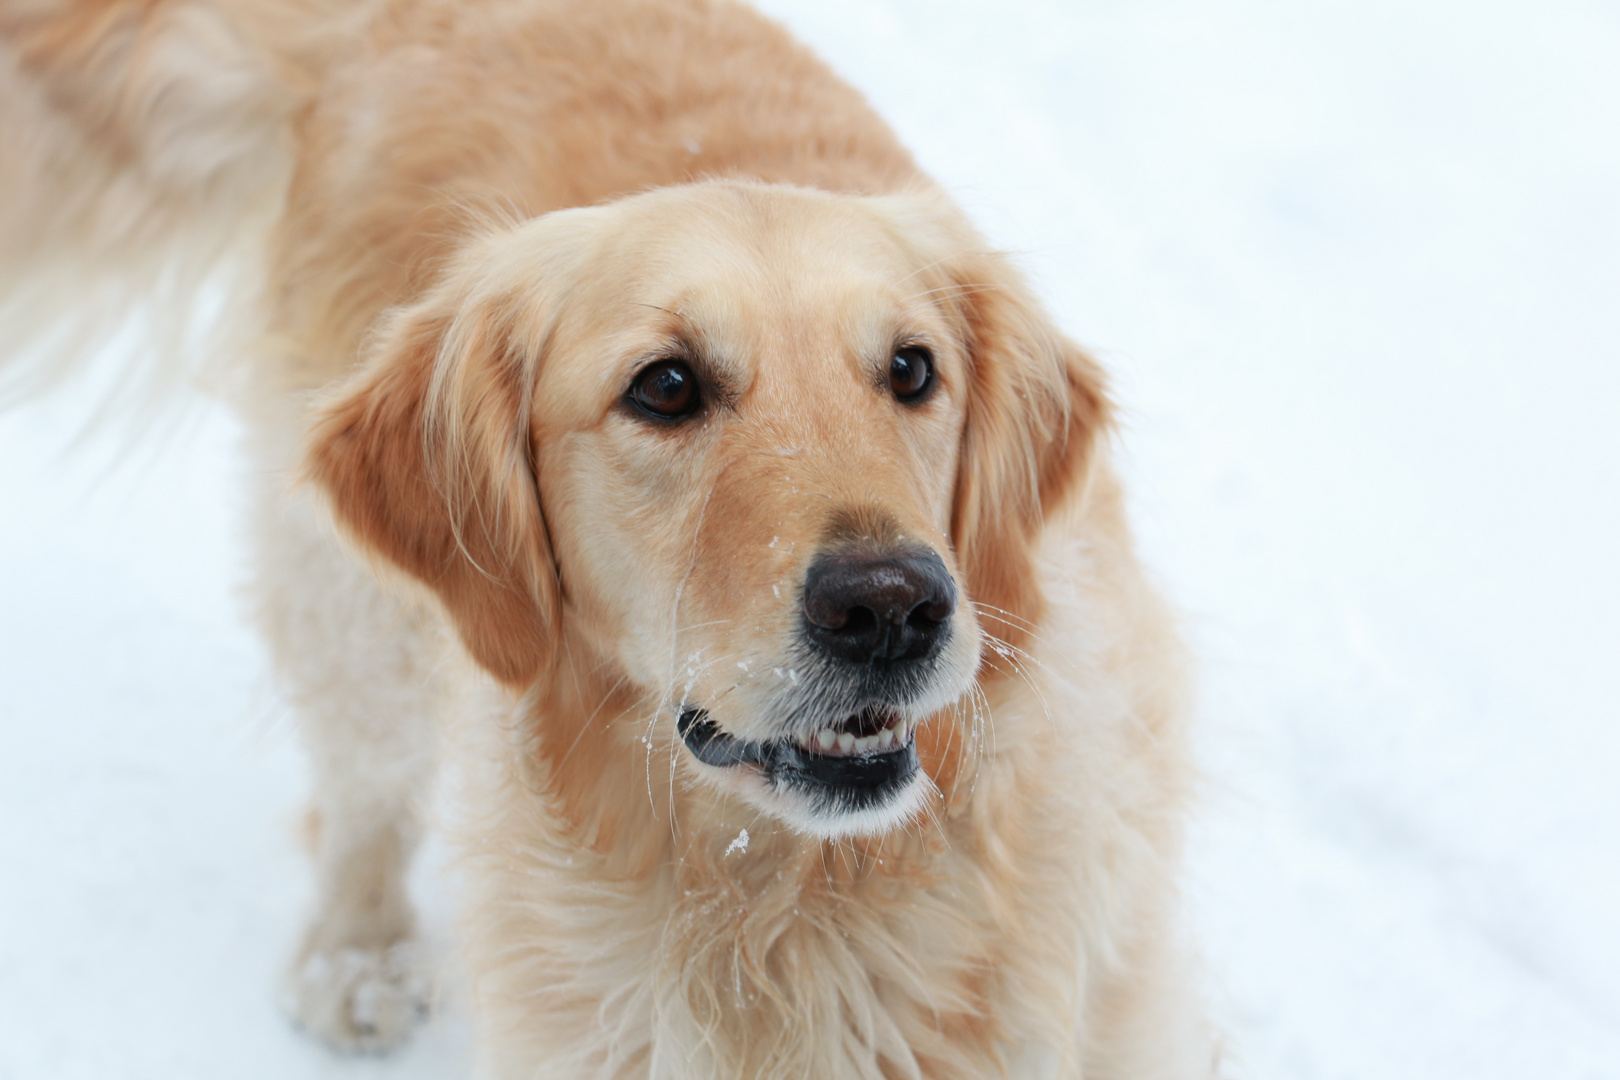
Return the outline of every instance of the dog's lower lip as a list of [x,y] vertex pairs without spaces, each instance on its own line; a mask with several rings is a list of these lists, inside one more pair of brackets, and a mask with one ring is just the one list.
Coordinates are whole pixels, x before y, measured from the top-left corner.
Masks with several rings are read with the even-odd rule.
[[[677,730],[687,748],[703,763],[717,767],[753,764],[769,769],[779,766],[799,768],[839,761],[894,757],[914,753],[913,736],[916,728],[895,717],[879,730],[894,738],[879,740],[876,735],[859,738],[859,750],[847,745],[818,743],[814,736],[797,740],[789,738],[765,742],[740,739],[723,732],[702,708],[689,708],[682,711],[677,722]],[[872,725],[870,708],[839,725],[844,728]],[[879,716],[893,716],[889,710],[875,710]],[[844,743],[852,741],[846,733]],[[829,731],[817,732],[824,737]]]
[[880,730],[894,738],[882,740],[862,736],[860,748],[847,745],[824,749],[819,739],[786,738],[765,742],[742,741],[721,731],[702,709],[685,709],[678,718],[678,730],[687,747],[699,761],[717,768],[749,764],[758,767],[772,790],[796,792],[831,816],[887,806],[909,787],[921,768],[913,728],[888,709],[867,709],[839,724],[841,741],[850,737],[851,728],[862,730],[875,723],[889,724]]
[[677,723],[678,732],[688,749],[704,764],[721,767],[744,764],[768,764],[768,749],[772,744],[738,739],[725,733],[700,709],[687,709],[681,713]]

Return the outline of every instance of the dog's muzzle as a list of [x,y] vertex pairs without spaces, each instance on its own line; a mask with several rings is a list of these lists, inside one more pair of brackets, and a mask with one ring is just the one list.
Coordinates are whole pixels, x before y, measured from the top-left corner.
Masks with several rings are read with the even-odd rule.
[[793,671],[798,693],[783,698],[779,738],[743,739],[726,732],[699,706],[686,706],[678,717],[678,732],[689,751],[703,764],[718,768],[755,767],[773,790],[790,790],[830,813],[878,809],[903,794],[920,773],[916,741],[916,705],[929,699],[939,675],[938,657],[950,640],[958,596],[955,583],[939,555],[922,545],[842,546],[818,555],[805,574]]

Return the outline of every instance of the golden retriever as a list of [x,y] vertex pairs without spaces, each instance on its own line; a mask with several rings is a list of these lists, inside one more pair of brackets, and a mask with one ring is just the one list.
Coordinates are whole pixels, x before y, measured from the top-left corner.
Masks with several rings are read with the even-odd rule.
[[969,1078],[1209,1076],[1214,1046],[1175,925],[1175,881],[1189,780],[1183,659],[1168,615],[1135,560],[1108,454],[1106,382],[859,97],[773,23],[724,0],[0,0],[0,282],[23,329],[155,288],[180,301],[226,257],[255,270],[252,301],[228,315],[242,363],[217,362],[252,436],[256,611],[311,755],[318,904],[288,977],[293,1017],[335,1047],[382,1050],[406,1036],[425,999],[404,877],[438,759],[458,759],[467,948],[483,1066],[492,1077]]

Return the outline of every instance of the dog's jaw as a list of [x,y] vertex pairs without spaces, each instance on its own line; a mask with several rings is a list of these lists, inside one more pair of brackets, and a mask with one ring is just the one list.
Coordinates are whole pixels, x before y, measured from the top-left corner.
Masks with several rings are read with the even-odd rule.
[[803,736],[766,741],[742,740],[726,734],[699,708],[683,709],[677,723],[678,734],[702,771],[751,803],[803,833],[823,839],[881,834],[910,822],[919,809],[930,783],[920,768],[915,738],[918,725],[890,709],[866,709],[839,726]]

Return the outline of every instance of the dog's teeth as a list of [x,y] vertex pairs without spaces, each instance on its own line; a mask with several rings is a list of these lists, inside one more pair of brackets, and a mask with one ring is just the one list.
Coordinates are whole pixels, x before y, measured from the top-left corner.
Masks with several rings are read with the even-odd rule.
[[856,753],[865,753],[870,750],[876,740],[876,736],[864,736],[856,739],[855,744]]
[[823,729],[815,734],[815,740],[820,749],[824,751],[831,750],[834,745],[837,741],[837,736],[831,730]]
[[840,751],[846,754],[850,753],[855,743],[855,736],[848,732],[842,732],[837,737],[837,743]]
[[895,732],[893,728],[886,728],[878,734],[877,739],[879,748],[885,750],[889,748],[894,744],[896,737]]

